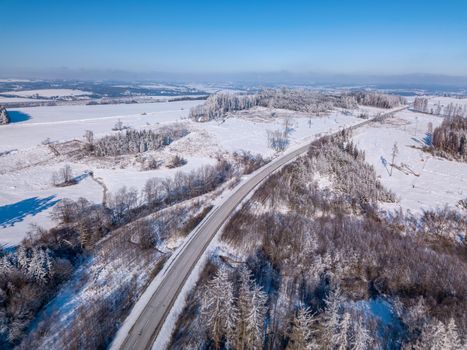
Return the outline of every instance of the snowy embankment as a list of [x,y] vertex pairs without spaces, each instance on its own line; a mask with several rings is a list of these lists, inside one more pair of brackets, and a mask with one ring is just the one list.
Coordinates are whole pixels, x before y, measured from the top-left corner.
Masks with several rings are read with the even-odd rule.
[[[467,163],[452,161],[433,156],[421,149],[425,144],[430,122],[434,130],[442,121],[441,117],[409,111],[403,111],[398,113],[392,118],[386,120],[383,124],[377,123],[368,125],[356,131],[353,139],[359,148],[365,151],[367,161],[375,167],[376,172],[384,186],[395,193],[399,199],[397,203],[385,206],[389,209],[396,209],[409,210],[416,214],[424,210],[433,209],[447,205],[455,207],[459,200],[467,198]],[[391,177],[392,152],[394,143],[397,143],[398,151],[394,163],[397,167],[393,168]]]

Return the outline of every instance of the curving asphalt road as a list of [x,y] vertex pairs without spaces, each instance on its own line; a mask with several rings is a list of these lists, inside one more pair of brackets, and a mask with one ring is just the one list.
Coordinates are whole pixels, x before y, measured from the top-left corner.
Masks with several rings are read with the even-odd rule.
[[[269,163],[256,172],[220,205],[213,209],[195,230],[191,238],[184,243],[181,248],[177,250],[176,256],[171,260],[165,271],[163,279],[145,307],[136,320],[120,346],[120,349],[126,349],[137,350],[150,349],[181,290],[194,267],[219,229],[245,197],[259,184],[272,173],[308,150],[309,145],[307,144],[284,155]],[[347,128],[355,129],[374,121],[371,119]],[[407,106],[386,112],[383,116],[388,116],[407,107]]]

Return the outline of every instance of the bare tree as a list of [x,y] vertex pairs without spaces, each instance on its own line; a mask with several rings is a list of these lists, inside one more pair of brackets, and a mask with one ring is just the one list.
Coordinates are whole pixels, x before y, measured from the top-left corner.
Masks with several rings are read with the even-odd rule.
[[290,130],[291,132],[293,120],[290,116],[286,116],[283,121],[284,129],[284,134],[287,138],[288,137]]
[[115,124],[112,130],[115,131],[120,131],[125,129],[126,128],[123,124],[123,123],[119,118],[118,120]]
[[83,136],[86,142],[85,147],[86,150],[88,151],[92,151],[94,147],[94,133],[90,130],[86,130],[84,136]]
[[94,142],[94,135],[93,131],[89,130],[86,130],[84,136],[85,139],[87,143],[92,145]]
[[392,154],[391,152],[392,158],[391,167],[390,176],[392,176],[393,168],[396,156],[397,156],[399,151],[398,149],[397,142],[395,142],[392,149]]
[[276,151],[281,151],[285,150],[289,142],[288,140],[288,136],[286,133],[279,130],[272,131],[268,130],[267,132],[267,136],[268,146]]
[[66,164],[64,167],[53,173],[52,178],[52,182],[54,186],[67,186],[75,184],[75,181],[73,177],[72,170],[70,165]]

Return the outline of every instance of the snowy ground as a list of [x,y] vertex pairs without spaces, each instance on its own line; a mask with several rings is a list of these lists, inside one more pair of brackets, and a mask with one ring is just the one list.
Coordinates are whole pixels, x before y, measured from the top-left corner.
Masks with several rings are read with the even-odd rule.
[[10,97],[0,96],[0,104],[10,103],[25,102],[36,102],[49,101],[46,99],[30,98],[14,97]]
[[[257,108],[247,112],[239,112],[224,121],[213,121],[206,123],[196,123],[187,119],[189,108],[203,101],[181,101],[158,103],[107,105],[74,105],[21,108],[9,110],[10,115],[16,113],[16,122],[0,127],[0,244],[16,245],[24,236],[32,223],[51,228],[53,224],[49,217],[51,209],[58,200],[68,197],[75,198],[82,196],[94,202],[102,201],[102,187],[90,177],[83,176],[87,171],[92,170],[95,176],[103,181],[111,193],[124,186],[133,187],[140,191],[148,179],[155,177],[162,179],[173,175],[178,171],[190,171],[206,164],[214,164],[219,155],[227,157],[234,151],[244,150],[270,158],[275,152],[267,145],[267,130],[283,130],[284,117],[292,117],[289,148],[309,141],[317,135],[335,131],[362,121],[356,117],[336,111],[327,116],[311,117],[303,113]],[[183,123],[190,131],[189,135],[174,142],[163,150],[151,153],[156,160],[166,161],[177,154],[182,156],[189,162],[181,168],[169,169],[163,166],[156,170],[142,171],[142,163],[134,156],[126,156],[116,161],[68,158],[66,154],[56,155],[50,147],[41,143],[46,139],[56,142],[75,140],[82,141],[85,130],[92,130],[97,138],[113,133],[112,128],[118,120],[135,129],[146,128],[153,129],[176,122]],[[74,176],[83,177],[77,185],[57,188],[52,186],[51,179],[53,173],[65,164],[71,164]],[[372,115],[379,110],[368,109]]]
[[[432,123],[434,128],[440,124],[443,119],[439,117],[405,110],[396,114],[394,118],[387,119],[383,124],[372,124],[360,129],[355,132],[354,140],[360,148],[366,152],[366,160],[374,165],[377,174],[385,187],[393,191],[398,197],[400,201],[389,207],[402,209],[418,213],[423,210],[436,208],[446,205],[455,206],[459,200],[467,198],[467,163],[456,162],[433,156],[421,150],[428,127],[428,122]],[[399,167],[403,163],[409,167],[404,172],[394,168],[392,176],[390,176],[390,168],[392,148],[396,141],[400,152],[396,157],[395,162]]]
[[443,107],[449,105],[450,103],[457,104],[465,106],[467,106],[467,99],[466,97],[462,98],[449,97],[437,96],[428,96],[429,99],[428,104],[428,109],[434,108],[435,106],[440,105]]
[[86,130],[93,130],[96,137],[108,134],[119,119],[125,124],[135,128],[139,128],[151,124],[176,121],[187,116],[189,108],[201,102],[199,101],[183,101],[175,102],[135,104],[101,105],[75,105],[20,108],[8,110],[9,114],[16,113],[23,116],[20,122],[14,122],[0,128],[0,152],[15,148],[25,148],[37,146],[45,139],[49,138],[53,141],[64,141],[76,138],[81,138]]
[[0,92],[0,94],[11,95],[21,97],[35,97],[35,96],[44,98],[63,97],[80,96],[89,95],[93,94],[91,92],[74,89],[39,89],[37,90],[33,90],[11,91],[6,91]]

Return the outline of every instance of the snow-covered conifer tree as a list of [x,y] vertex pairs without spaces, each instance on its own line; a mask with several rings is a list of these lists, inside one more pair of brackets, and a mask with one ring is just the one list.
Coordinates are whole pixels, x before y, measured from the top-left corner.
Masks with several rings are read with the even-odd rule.
[[233,285],[229,279],[228,272],[225,267],[221,267],[213,279],[209,281],[202,298],[201,313],[203,320],[207,326],[211,338],[214,342],[216,348],[219,349],[225,337],[226,342],[232,344],[233,333],[237,317],[237,309],[235,305],[235,301]]
[[305,306],[300,306],[297,311],[294,317],[291,330],[289,343],[287,349],[292,350],[310,350],[319,348],[313,336],[313,326],[314,318],[310,310],[304,307]]

